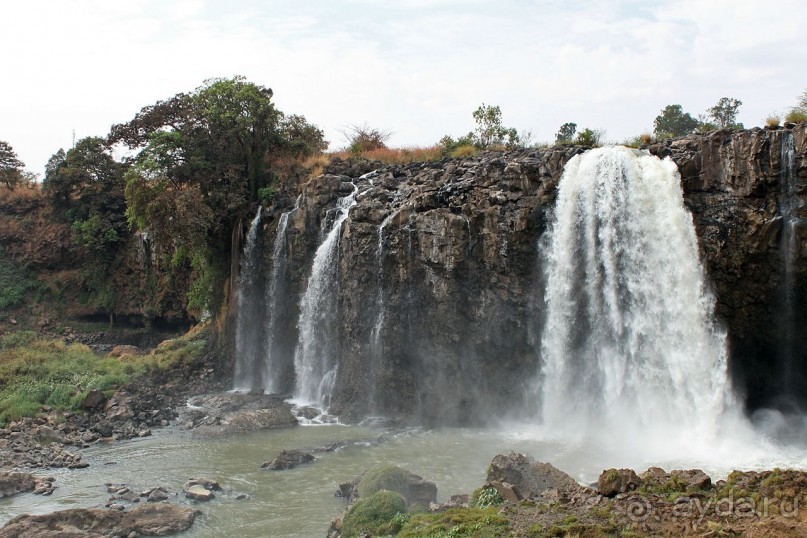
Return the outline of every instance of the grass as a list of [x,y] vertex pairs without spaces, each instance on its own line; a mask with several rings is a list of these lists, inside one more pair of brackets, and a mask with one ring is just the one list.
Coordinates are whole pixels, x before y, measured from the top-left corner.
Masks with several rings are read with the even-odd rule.
[[341,529],[341,537],[350,538],[360,535],[358,533],[369,532],[372,536],[395,534],[408,519],[402,516],[407,512],[405,499],[399,493],[383,490],[375,493],[365,499],[361,499],[351,506],[344,518]]
[[440,513],[429,513],[414,515],[404,525],[397,536],[403,538],[429,537],[434,538],[456,538],[461,537],[490,538],[507,536],[509,532],[509,523],[506,517],[499,514],[496,508],[491,507],[486,509],[470,508],[452,508]]
[[388,148],[378,148],[366,151],[354,152],[347,150],[340,151],[329,154],[329,158],[336,157],[345,160],[356,157],[373,161],[379,161],[385,164],[406,164],[417,162],[437,161],[443,158],[442,152],[440,146],[430,146],[428,147]]
[[361,478],[357,486],[359,497],[362,498],[368,497],[382,490],[386,490],[396,492],[406,496],[408,489],[408,472],[397,466],[389,465],[369,469]]
[[801,123],[807,121],[807,110],[798,108],[790,110],[785,117],[785,122],[796,123]]
[[124,386],[136,377],[159,371],[183,367],[198,359],[204,354],[207,343],[205,328],[196,328],[183,337],[165,341],[148,355],[128,356],[122,359],[98,356],[88,347],[79,343],[68,344],[61,340],[42,338],[32,331],[19,331],[0,336],[0,424],[37,414],[44,405],[59,411],[78,411],[84,398],[90,390],[99,390],[109,393]]

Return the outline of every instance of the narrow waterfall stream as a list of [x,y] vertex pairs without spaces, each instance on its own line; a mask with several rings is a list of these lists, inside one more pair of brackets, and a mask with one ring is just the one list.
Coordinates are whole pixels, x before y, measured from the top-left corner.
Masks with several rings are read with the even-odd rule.
[[237,295],[238,315],[236,323],[236,353],[234,383],[234,389],[248,392],[254,388],[259,379],[262,361],[260,356],[261,350],[260,340],[263,334],[263,308],[262,293],[263,285],[260,268],[260,247],[259,234],[262,217],[262,207],[259,206],[248,231],[241,261],[240,273],[237,283]]
[[695,440],[707,444],[719,437],[721,420],[736,407],[728,379],[725,334],[713,323],[713,300],[705,285],[692,218],[684,207],[679,175],[675,163],[619,146],[592,150],[569,161],[559,184],[555,217],[548,239],[546,267],[546,318],[541,345],[542,367],[542,411],[545,428],[561,435],[583,432],[608,437],[627,436],[638,445],[648,438],[685,444]]
[[287,284],[287,271],[288,261],[287,242],[288,224],[290,219],[299,208],[302,196],[296,198],[295,206],[289,211],[282,213],[278,223],[273,249],[273,262],[271,279],[265,297],[267,327],[263,376],[264,385],[266,393],[277,393],[285,390],[283,384],[286,378],[293,378],[293,372],[286,372],[292,368],[285,356],[286,352],[278,340],[278,322],[288,313],[288,303],[293,299],[288,295]]
[[339,238],[343,222],[347,219],[351,207],[356,204],[356,197],[358,190],[354,184],[353,193],[337,201],[336,214],[330,229],[324,240],[317,249],[307,287],[300,301],[300,315],[298,323],[299,337],[294,359],[296,382],[294,398],[299,402],[324,408],[328,407],[338,364],[338,344],[335,337],[338,318],[338,262]]

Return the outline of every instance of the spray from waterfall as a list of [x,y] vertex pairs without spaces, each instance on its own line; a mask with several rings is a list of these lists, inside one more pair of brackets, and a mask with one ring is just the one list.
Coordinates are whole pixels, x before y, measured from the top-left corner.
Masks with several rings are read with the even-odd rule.
[[300,315],[298,323],[299,335],[294,360],[296,383],[294,398],[299,402],[325,408],[329,406],[338,366],[339,345],[336,337],[338,325],[338,260],[339,240],[342,224],[347,218],[350,210],[356,203],[357,188],[355,186],[351,195],[338,199],[336,210],[331,227],[316,252],[306,290],[300,302]]
[[262,286],[259,263],[260,259],[260,245],[258,237],[262,216],[262,207],[259,206],[256,214],[252,221],[246,237],[246,242],[242,256],[239,276],[237,282],[237,292],[236,351],[234,389],[242,391],[249,391],[255,388],[255,383],[259,381],[258,369],[260,364],[259,356],[260,348],[262,311],[260,312],[262,304],[260,290]]
[[622,147],[598,148],[573,158],[566,166],[559,185],[554,220],[548,236],[545,301],[546,317],[541,344],[542,411],[545,428],[558,432],[581,431],[608,436],[619,435],[636,441],[645,436],[686,442],[714,439],[725,412],[735,406],[727,373],[725,335],[713,324],[713,299],[706,289],[692,217],[684,208],[680,180],[675,163]]

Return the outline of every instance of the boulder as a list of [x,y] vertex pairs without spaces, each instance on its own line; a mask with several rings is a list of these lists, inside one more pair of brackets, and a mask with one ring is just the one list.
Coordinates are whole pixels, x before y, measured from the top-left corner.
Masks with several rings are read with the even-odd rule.
[[104,409],[107,419],[120,422],[124,422],[132,418],[133,414],[130,405],[129,400],[123,392],[116,392],[105,404]]
[[98,390],[91,390],[85,397],[82,402],[82,408],[86,410],[93,410],[97,409],[101,407],[106,403],[107,399],[106,395],[102,391]]
[[34,491],[37,485],[37,481],[35,477],[29,473],[17,472],[0,472],[0,498],[9,497],[23,492]]
[[94,509],[69,509],[42,515],[21,515],[10,520],[0,531],[0,538],[58,538],[75,537],[98,538],[109,536],[166,536],[184,532],[192,526],[198,511],[188,508],[162,504],[144,504],[125,512],[120,506],[110,510]]
[[218,482],[214,480],[206,478],[190,478],[183,487],[186,497],[199,501],[208,501],[215,498],[213,491],[219,491],[222,489]]
[[544,493],[554,490],[560,495],[569,496],[584,489],[572,477],[548,463],[535,462],[524,454],[511,453],[507,455],[498,455],[494,457],[488,469],[487,482],[491,484],[497,483],[506,483],[515,487],[524,498],[530,498],[541,497]]
[[613,497],[620,493],[624,493],[635,490],[642,484],[642,480],[638,477],[634,471],[630,469],[609,469],[603,471],[598,479],[597,486],[598,493],[607,497]]
[[408,506],[418,505],[426,507],[435,502],[437,497],[437,487],[433,482],[427,481],[420,476],[397,466],[383,466],[370,469],[361,476],[355,489],[359,498],[366,498],[382,490],[397,492],[405,498]]
[[272,470],[284,470],[291,469],[314,460],[314,455],[297,449],[288,451],[284,450],[276,457],[270,461],[263,463],[260,467]]
[[703,471],[699,469],[692,469],[690,470],[675,470],[671,471],[670,475],[687,484],[687,490],[707,490],[711,488],[711,478]]

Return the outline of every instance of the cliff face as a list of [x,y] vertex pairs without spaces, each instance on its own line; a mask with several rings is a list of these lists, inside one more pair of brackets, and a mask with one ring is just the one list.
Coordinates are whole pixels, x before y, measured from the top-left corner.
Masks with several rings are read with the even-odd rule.
[[[290,214],[288,231],[281,239],[283,307],[274,324],[274,345],[283,359],[278,371],[284,390],[293,390],[293,361],[300,302],[317,248],[331,224],[336,199],[358,189],[357,201],[340,230],[334,292],[337,301],[329,347],[339,363],[331,403],[333,413],[356,417],[374,413],[414,415],[425,421],[465,423],[527,407],[535,400],[531,386],[538,372],[543,302],[541,239],[550,220],[556,188],[566,162],[585,148],[563,147],[488,154],[466,159],[380,168],[337,163],[305,186],[297,210]],[[687,204],[695,222],[705,266],[717,300],[716,314],[728,332],[732,373],[751,406],[767,405],[779,395],[803,393],[806,341],[797,328],[803,326],[807,264],[807,233],[797,220],[807,205],[807,125],[791,129],[721,132],[685,138],[647,148],[660,157],[670,156],[679,166]],[[272,275],[279,250],[272,245],[281,212],[290,210],[293,200],[281,197],[263,227],[264,274]]]

